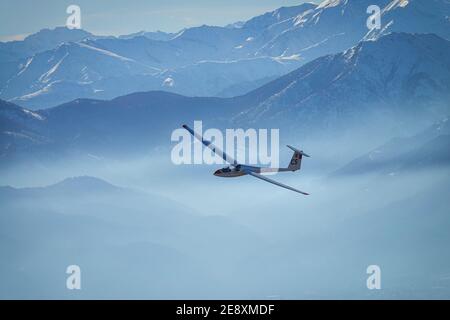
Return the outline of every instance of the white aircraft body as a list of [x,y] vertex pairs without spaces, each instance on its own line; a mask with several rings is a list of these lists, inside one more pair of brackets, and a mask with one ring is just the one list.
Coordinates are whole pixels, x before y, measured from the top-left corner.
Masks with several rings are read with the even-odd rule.
[[301,169],[302,156],[311,157],[305,153],[291,146],[287,145],[287,147],[294,151],[294,153],[287,168],[275,168],[251,166],[240,164],[235,160],[213,144],[210,141],[206,140],[199,134],[186,125],[181,126],[191,133],[196,138],[231,165],[213,172],[215,176],[224,177],[237,177],[245,175],[250,175],[262,180],[304,195],[310,195],[307,193],[299,190],[271,179],[261,174],[263,173],[274,172],[293,172]]

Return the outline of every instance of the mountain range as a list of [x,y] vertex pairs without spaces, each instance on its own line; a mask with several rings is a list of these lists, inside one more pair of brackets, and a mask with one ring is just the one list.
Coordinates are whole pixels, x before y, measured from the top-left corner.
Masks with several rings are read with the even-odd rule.
[[[283,7],[243,22],[224,27],[204,26],[188,28],[176,33],[144,32],[118,37],[99,37],[82,30],[69,30],[61,27],[53,30],[43,30],[20,41],[0,43],[0,98],[33,109],[55,106],[78,98],[108,99],[138,91],[163,90],[190,96],[232,96],[244,94],[319,57],[340,52],[353,46],[363,39],[375,39],[390,32],[423,33],[433,33],[442,38],[450,40],[450,3],[446,0],[434,0],[425,2],[418,0],[327,0],[320,4],[306,3],[292,7]],[[368,17],[367,8],[373,4],[380,5],[382,29],[370,31],[365,24]]]
[[376,118],[382,118],[382,122],[398,120],[395,114],[418,119],[430,118],[437,114],[446,115],[450,96],[450,42],[432,34],[418,34],[392,33],[374,40],[367,40],[338,54],[321,57],[249,94],[253,96],[266,96],[259,103],[239,116],[246,121],[261,124],[283,125],[287,120],[298,129],[313,130],[318,123],[320,128],[333,126],[337,130],[369,118],[373,125]]
[[322,136],[327,138],[352,135],[361,131],[366,132],[358,138],[371,137],[373,144],[415,127],[420,129],[447,116],[449,112],[450,74],[450,42],[432,34],[391,33],[373,40],[366,40],[343,52],[318,58],[290,73],[242,96],[230,98],[217,98],[187,97],[163,91],[155,91],[136,93],[109,100],[78,99],[54,108],[32,111],[5,101],[1,101],[0,118],[3,129],[1,135],[2,158],[32,150],[69,150],[100,155],[117,154],[117,150],[134,153],[160,146],[168,146],[171,132],[181,124],[201,120],[209,127],[225,127],[229,126],[283,128],[283,133],[291,135],[291,139]]

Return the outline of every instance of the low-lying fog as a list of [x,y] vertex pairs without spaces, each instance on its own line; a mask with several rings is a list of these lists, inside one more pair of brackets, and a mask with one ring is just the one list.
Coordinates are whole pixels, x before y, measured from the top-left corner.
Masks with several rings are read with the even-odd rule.
[[[127,161],[85,160],[70,160],[28,167],[12,167],[2,173],[2,185],[10,185],[20,189],[0,188],[1,207],[0,240],[1,298],[242,298],[257,299],[338,298],[450,298],[449,213],[450,168],[446,166],[401,167],[393,171],[374,170],[363,174],[332,174],[355,157],[333,161],[331,154],[304,146],[312,157],[303,159],[301,171],[281,174],[270,177],[312,194],[304,196],[247,176],[236,178],[221,178],[212,176],[218,165],[172,165],[168,151]],[[79,264],[82,272],[82,290],[66,290],[66,267]],[[366,285],[368,265],[378,265],[381,269],[381,290],[369,290]],[[292,152],[286,148],[282,152],[281,166],[288,163]]]

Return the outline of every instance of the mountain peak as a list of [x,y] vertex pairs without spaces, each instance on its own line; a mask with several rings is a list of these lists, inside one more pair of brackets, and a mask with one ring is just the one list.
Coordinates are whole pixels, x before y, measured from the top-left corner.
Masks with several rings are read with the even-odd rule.
[[26,37],[23,41],[23,43],[31,47],[36,47],[36,52],[44,51],[55,47],[65,42],[77,42],[94,36],[94,35],[84,30],[80,29],[70,29],[66,27],[56,27],[52,29],[46,28],[39,31]]
[[86,192],[93,192],[116,191],[122,188],[117,187],[102,179],[90,176],[76,176],[74,177],[70,177],[63,180],[55,184],[49,186],[47,187],[53,189],[69,191],[70,190],[74,190]]
[[300,14],[317,7],[314,3],[307,2],[296,6],[285,7],[281,7],[277,9],[255,17],[251,19],[244,23],[243,28],[258,29],[262,29],[267,27],[273,24],[283,21],[287,19],[294,18]]
[[76,38],[84,37],[82,38],[92,36],[92,34],[82,29],[70,29],[64,26],[59,26],[52,29],[50,28],[45,28],[35,33],[28,36],[24,39],[24,41],[29,40],[40,39],[48,37],[78,37]]

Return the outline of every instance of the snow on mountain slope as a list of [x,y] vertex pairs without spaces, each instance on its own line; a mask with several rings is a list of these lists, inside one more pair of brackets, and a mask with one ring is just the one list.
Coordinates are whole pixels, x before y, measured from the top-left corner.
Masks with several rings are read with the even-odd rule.
[[[271,77],[275,77],[293,70],[301,64],[300,59],[281,59],[266,57],[259,57],[250,59],[242,59],[234,61],[202,61],[198,63],[184,67],[166,71],[157,77],[163,79],[161,89],[178,93],[189,96],[207,96],[211,95],[215,96],[219,95],[222,91],[238,83],[249,82]],[[189,79],[197,79],[193,84]]]
[[382,27],[380,31],[375,30],[375,34],[385,34],[389,32],[427,33],[434,33],[445,39],[450,40],[450,1],[446,0],[431,0],[427,1],[415,0],[393,0],[388,5],[383,8],[381,19],[382,19]]
[[[159,33],[155,34],[142,32],[132,35],[117,38],[87,36],[79,39],[78,43],[86,44],[94,50],[84,52],[82,57],[76,57],[81,61],[72,61],[75,57],[66,57],[57,67],[52,59],[39,59],[44,52],[4,67],[4,82],[8,81],[0,90],[0,97],[34,108],[53,106],[79,97],[108,98],[141,90],[151,90],[168,89],[190,95],[213,95],[229,87],[237,86],[241,83],[257,83],[286,73],[294,68],[297,61],[293,60],[280,63],[270,57],[261,57],[254,59],[254,55],[246,50],[244,45],[251,42],[252,37],[263,31],[253,27],[251,22],[248,28],[227,28],[211,26],[203,26],[186,29],[171,35]],[[314,5],[311,4],[288,8],[282,8],[257,19],[261,25],[266,26],[294,16],[299,12]],[[114,72],[118,70],[128,70],[129,65],[119,66],[120,62],[103,72],[100,67],[104,58],[108,58],[114,55],[137,61],[141,67],[140,72]],[[176,74],[178,79],[183,79],[184,83],[176,82],[174,86],[167,87],[166,73]],[[149,66],[163,70],[160,77],[150,77]],[[63,76],[64,66],[69,62],[74,65],[70,74]],[[46,56],[59,56],[58,47],[46,52]],[[100,66],[82,65],[82,61],[100,61]],[[231,67],[236,65],[243,71],[237,75],[238,67],[228,71],[224,66]],[[102,51],[111,53],[102,58],[96,54]],[[192,70],[192,76],[187,76],[187,70]],[[112,71],[118,75],[111,76],[108,71]],[[207,83],[208,90],[200,86]],[[207,65],[211,67],[211,71],[204,69]],[[41,80],[47,79],[44,86]],[[35,75],[31,70],[38,70]],[[266,64],[258,63],[265,60]],[[91,80],[85,81],[86,76]]]
[[395,115],[402,114],[407,119],[430,121],[438,119],[450,111],[448,103],[450,96],[450,42],[434,35],[414,35],[403,33],[394,33],[382,37],[375,41],[365,41],[339,54],[326,56],[315,60],[284,76],[248,94],[247,99],[257,101],[257,105],[237,117],[238,121],[278,126],[302,128],[302,132],[314,131],[316,127],[334,129],[346,127],[372,117],[388,118],[395,122]]
[[[2,97],[23,102],[43,94],[51,94],[55,93],[55,85],[58,89],[58,84],[73,84],[72,87],[85,87],[90,85],[95,82],[106,78],[126,76],[145,72],[151,74],[159,70],[144,65],[131,59],[106,50],[91,46],[83,42],[77,43],[65,43],[53,50],[40,53],[35,55],[20,71],[15,77],[11,78],[1,92]],[[73,94],[78,94],[83,91],[79,89],[72,92],[67,92]]]
[[[109,99],[119,95],[142,90],[167,90],[188,95],[216,95],[238,86],[253,88],[255,83],[262,84],[269,79],[282,75],[291,70],[295,63],[302,64],[328,54],[341,52],[356,44],[362,39],[375,39],[392,31],[403,32],[434,33],[445,39],[450,39],[450,4],[448,0],[433,0],[429,1],[407,0],[327,0],[318,5],[307,3],[292,7],[284,7],[254,18],[235,27],[202,26],[185,29],[175,34],[157,33],[153,35],[143,32],[123,37],[97,37],[82,33],[73,35],[74,42],[83,45],[92,50],[79,50],[79,57],[72,54],[65,58],[59,54],[60,48],[56,47],[19,61],[8,62],[0,47],[0,64],[2,68],[0,75],[0,97],[33,108],[53,106],[80,97]],[[375,3],[382,9],[381,30],[368,30],[366,23],[368,17],[367,8]],[[272,62],[279,58],[293,59],[286,69]],[[53,60],[38,59],[42,56],[59,56],[60,66]],[[256,71],[254,58],[266,59],[267,64],[261,64]],[[229,67],[238,66],[241,69],[224,70],[223,65],[230,62]],[[153,76],[152,67],[161,70],[160,76]],[[60,42],[68,38],[52,36]],[[46,36],[44,32],[35,36],[39,38]],[[242,90],[231,89],[232,92],[242,93]],[[74,67],[66,67],[69,60]],[[69,47],[77,47],[73,44],[64,43]],[[215,62],[205,65],[205,61]]]
[[424,1],[420,0],[344,0],[328,0],[323,2],[313,10],[311,10],[297,20],[293,27],[275,37],[264,45],[258,52],[262,54],[275,55],[302,54],[307,61],[319,56],[344,50],[355,44],[370,33],[366,23],[369,16],[367,12],[368,7],[372,5],[378,5],[382,11],[381,16],[381,31],[374,30],[372,37],[391,32],[426,33],[434,33],[446,39],[450,39],[450,2],[443,0]]
[[312,3],[305,3],[297,6],[287,7],[282,7],[276,10],[269,12],[246,21],[242,27],[244,28],[260,30],[289,19],[294,18],[303,13],[316,8],[317,5]]
[[6,101],[0,100],[0,158],[4,159],[7,155],[11,155],[19,150],[32,147],[40,144],[48,142],[48,140],[43,133],[46,122],[46,119],[42,115],[20,107]]
[[0,88],[4,86],[9,79],[19,72],[23,66],[29,61],[34,54],[55,48],[62,43],[68,41],[76,42],[91,37],[95,37],[91,34],[82,30],[72,30],[62,27],[58,27],[52,30],[48,29],[44,29],[27,37],[22,41],[0,42]]
[[[232,86],[241,83],[251,83],[260,79],[272,79],[293,70],[302,63],[296,59],[281,59],[262,57],[232,61],[204,61],[184,67],[158,72],[150,67],[145,75],[140,72],[141,65],[134,61],[111,55],[111,60],[118,59],[114,63],[104,64],[96,64],[94,60],[71,59],[65,54],[53,59],[54,63],[48,71],[33,67],[39,64],[28,67],[29,69],[10,81],[10,85],[3,91],[2,96],[12,97],[19,92],[12,89],[26,91],[25,95],[9,99],[13,102],[27,105],[32,108],[37,109],[43,105],[50,106],[79,98],[111,99],[119,95],[123,95],[138,91],[162,90],[179,93],[190,96],[208,96],[215,95]],[[33,81],[36,85],[27,90],[30,77],[34,77]],[[65,76],[65,72],[72,72],[72,76]],[[99,50],[99,54],[111,54]],[[126,62],[125,66],[122,62]]]
[[264,54],[277,55],[285,54],[287,55],[300,53],[308,60],[327,54],[341,51],[353,45],[361,39],[367,31],[366,20],[368,16],[366,12],[368,6],[380,1],[360,0],[350,0],[348,1],[324,1],[318,7],[313,10],[309,11],[306,15],[295,21],[294,25],[289,29],[275,37],[262,46],[259,52]]
[[[161,69],[183,65],[195,61],[189,53],[190,52],[183,53],[182,49],[173,44],[169,41],[156,41],[143,36],[137,36],[132,38],[120,39],[115,38],[107,39],[100,39],[93,41],[86,41],[90,46],[113,52],[119,55],[138,61],[143,64]],[[201,53],[200,47],[199,49],[194,51]]]

